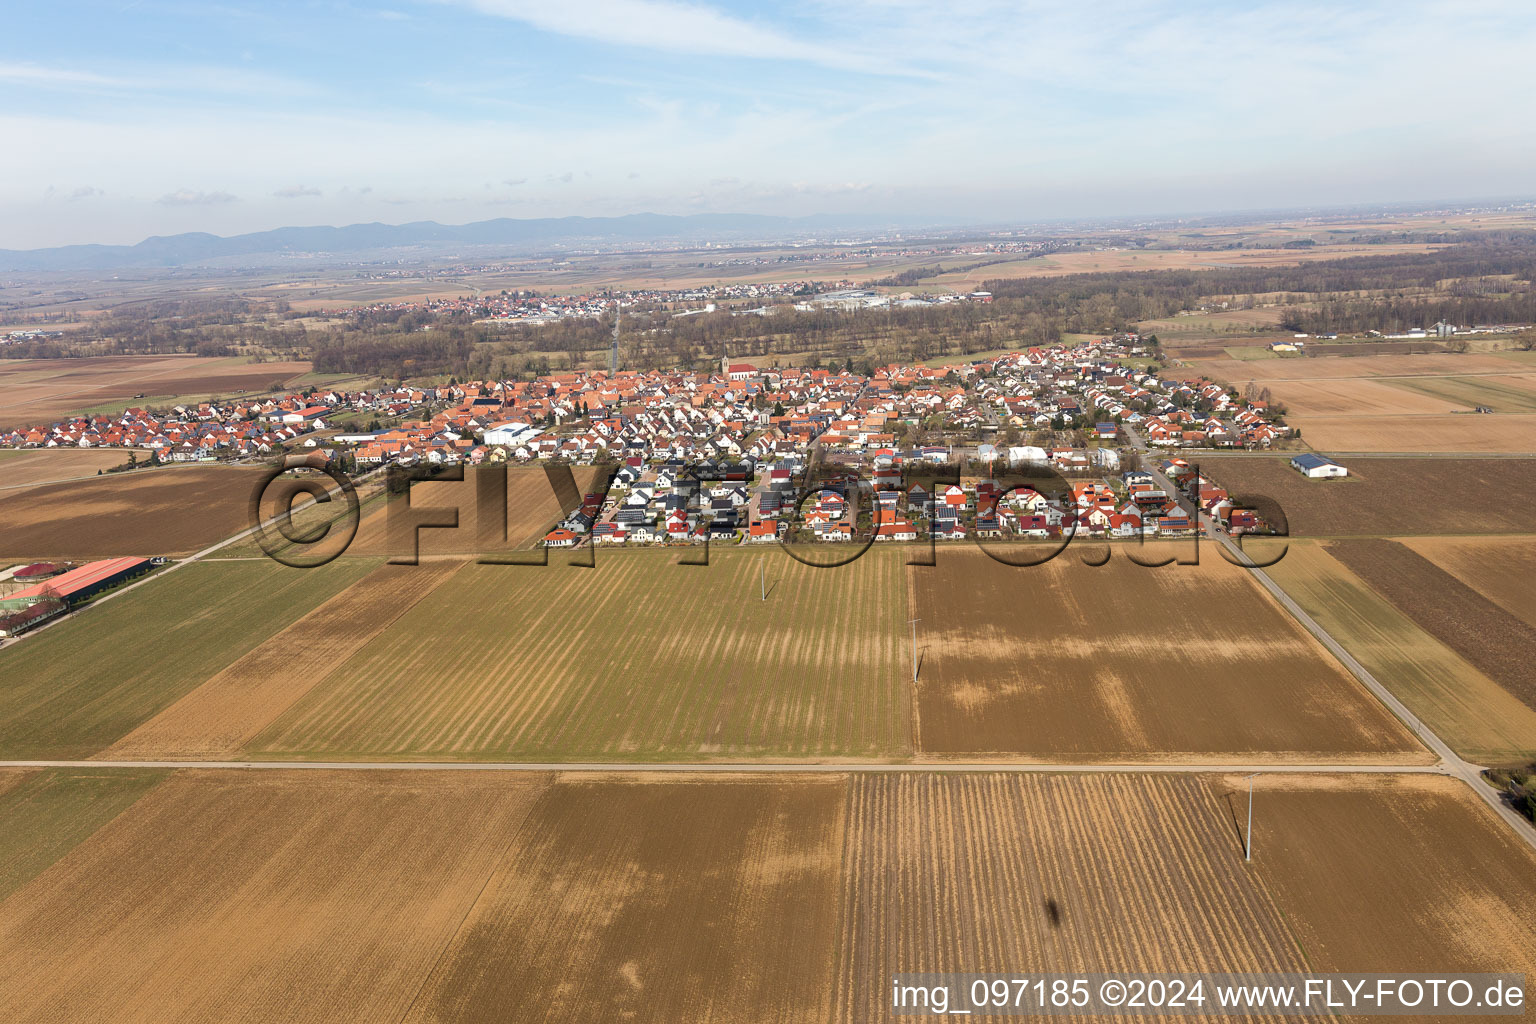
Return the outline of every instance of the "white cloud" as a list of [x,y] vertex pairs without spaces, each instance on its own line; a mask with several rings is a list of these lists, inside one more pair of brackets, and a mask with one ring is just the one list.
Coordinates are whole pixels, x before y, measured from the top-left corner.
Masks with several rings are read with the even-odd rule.
[[59,86],[120,86],[126,83],[122,80],[76,69],[45,67],[33,64],[0,63],[0,81],[32,85]]
[[271,193],[274,198],[291,199],[309,197],[320,197],[324,194],[320,188],[301,185],[293,185],[280,188]]
[[287,76],[243,68],[193,65],[170,65],[166,63],[123,65],[115,75],[63,66],[48,66],[31,63],[0,62],[0,82],[77,94],[191,93],[204,96],[295,97],[312,97],[322,92],[314,84]]
[[832,46],[796,38],[767,25],[734,17],[704,4],[664,0],[568,0],[558,4],[540,0],[443,0],[490,15],[515,20],[548,32],[622,46],[676,53],[806,62],[834,68],[886,74],[917,74],[915,69],[903,67],[899,61],[876,58],[852,48]]
[[156,202],[164,206],[201,206],[220,205],[239,201],[238,197],[227,192],[205,192],[182,189],[161,196]]

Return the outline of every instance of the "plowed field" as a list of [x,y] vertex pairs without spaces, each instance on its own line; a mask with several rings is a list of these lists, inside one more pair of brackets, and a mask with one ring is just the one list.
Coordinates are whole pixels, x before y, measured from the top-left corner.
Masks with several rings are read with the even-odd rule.
[[0,491],[0,557],[82,559],[121,556],[186,556],[249,527],[249,501],[263,471],[223,466],[174,466],[110,475],[16,491]]
[[1334,761],[1420,759],[1422,749],[1385,710],[1241,570],[1207,547],[1198,566],[1142,567],[1117,554],[1103,567],[1086,566],[1069,552],[1045,565],[1018,569],[971,550],[941,552],[938,566],[912,572],[913,614],[921,619],[924,652],[917,692],[918,750],[943,755],[1018,755],[1045,760],[1145,761],[1236,758],[1258,753],[1301,760]]

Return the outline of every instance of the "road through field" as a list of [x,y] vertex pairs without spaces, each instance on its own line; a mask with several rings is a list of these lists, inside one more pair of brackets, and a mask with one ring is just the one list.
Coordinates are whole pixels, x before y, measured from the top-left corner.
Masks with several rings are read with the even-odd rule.
[[1456,774],[1448,765],[1358,764],[1188,763],[1181,764],[1151,763],[1146,764],[966,762],[948,761],[876,763],[798,762],[518,762],[298,761],[174,761],[93,759],[89,760],[0,760],[0,769],[50,768],[351,770],[368,771],[442,771],[644,773],[787,773],[861,774],[866,773],[1192,774],[1264,773],[1319,774]]
[[[1499,792],[1482,779],[1482,767],[1465,761],[1447,744],[1423,723],[1385,686],[1294,601],[1279,584],[1260,568],[1250,567],[1255,579],[1299,622],[1306,628],[1427,746],[1437,755],[1452,774],[1461,779],[1531,847],[1536,850],[1536,828],[1506,803]],[[1143,464],[1166,493],[1178,496],[1181,505],[1196,516],[1204,534],[1222,544],[1238,564],[1251,563],[1238,544],[1228,535],[1214,529],[1208,517],[1198,512],[1151,460],[1147,459]],[[1134,447],[1143,454],[1149,454],[1149,448],[1138,432],[1126,424],[1125,430]]]

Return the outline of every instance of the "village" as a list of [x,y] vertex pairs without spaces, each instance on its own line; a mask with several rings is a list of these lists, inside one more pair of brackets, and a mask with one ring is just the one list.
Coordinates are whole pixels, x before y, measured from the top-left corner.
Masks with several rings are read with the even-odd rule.
[[[568,372],[521,380],[364,390],[316,389],[292,394],[81,417],[0,434],[0,448],[126,448],[127,468],[168,463],[264,461],[278,454],[315,454],[348,471],[509,463],[560,463],[609,467],[607,482],[544,538],[548,546],[800,540],[824,543],[978,538],[1053,538],[1082,532],[1110,537],[1179,536],[1192,530],[1187,512],[1141,465],[1141,450],[1266,449],[1292,433],[1261,399],[1242,397],[1215,383],[1161,378],[1144,340],[1128,333],[1072,346],[1037,347],[952,365],[881,366],[868,377],[845,368],[764,367],[723,358],[717,372]],[[1071,487],[1003,485],[1009,474],[1048,474]],[[1202,482],[1199,497],[1226,522],[1225,492]],[[949,482],[912,483],[942,467],[956,467]],[[1241,512],[1230,528],[1257,529],[1251,513]],[[814,494],[806,488],[812,479],[837,482]]]

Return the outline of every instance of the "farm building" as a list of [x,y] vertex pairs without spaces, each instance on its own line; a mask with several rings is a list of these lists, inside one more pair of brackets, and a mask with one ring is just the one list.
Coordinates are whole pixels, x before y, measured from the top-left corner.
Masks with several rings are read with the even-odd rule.
[[45,562],[40,562],[27,565],[16,568],[9,573],[10,578],[18,583],[31,582],[60,575],[67,570],[68,566]]
[[1291,466],[1310,478],[1329,478],[1344,477],[1348,475],[1348,471],[1345,467],[1319,455],[1311,453],[1304,453],[1294,457],[1291,461]]
[[152,564],[148,559],[133,557],[122,557],[89,563],[51,578],[45,582],[8,596],[7,601],[17,601],[55,596],[71,604],[79,603],[118,583],[147,571]]

